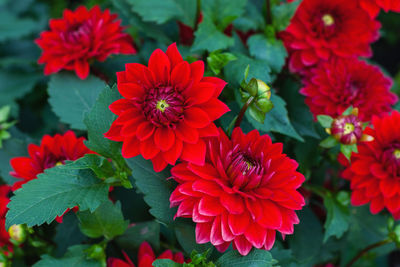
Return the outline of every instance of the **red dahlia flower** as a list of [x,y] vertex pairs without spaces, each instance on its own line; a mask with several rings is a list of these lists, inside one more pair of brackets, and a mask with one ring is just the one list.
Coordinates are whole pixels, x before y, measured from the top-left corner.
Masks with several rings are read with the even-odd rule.
[[6,215],[6,214],[8,210],[7,206],[9,202],[9,198],[8,196],[11,191],[11,187],[7,185],[1,185],[0,188],[0,247],[2,248],[7,247],[8,251],[12,251],[13,250],[13,246],[11,242],[10,241],[10,236],[8,232],[5,227]]
[[40,145],[30,144],[28,148],[29,157],[18,157],[11,159],[10,163],[14,170],[9,174],[15,177],[24,180],[15,182],[12,188],[14,191],[20,188],[25,183],[33,179],[36,179],[38,174],[43,173],[45,169],[54,167],[59,164],[64,164],[65,160],[70,160],[72,161],[82,157],[86,154],[90,153],[94,153],[85,146],[83,142],[86,139],[82,137],[77,138],[73,131],[68,131],[63,135],[57,134],[53,137],[46,134],[42,139]]
[[369,44],[378,38],[378,30],[380,26],[379,22],[371,19],[365,11],[358,6],[357,1],[339,0],[331,0],[327,1],[315,0],[303,0],[299,6],[289,26],[281,35],[285,45],[290,55],[289,64],[291,71],[296,72],[303,72],[307,68],[316,64],[320,61],[327,60],[334,56],[342,57],[371,56],[372,54]]
[[[174,254],[171,250],[164,251],[161,255],[156,258],[154,253],[151,247],[147,242],[143,242],[139,248],[138,261],[138,267],[153,267],[152,263],[157,259],[170,259],[177,263],[183,264],[185,262],[183,254],[179,252]],[[136,267],[125,252],[123,252],[124,257],[126,262],[120,259],[116,258],[109,258],[107,261],[107,267]]]
[[126,159],[140,154],[146,159],[152,160],[155,171],[160,171],[166,167],[168,163],[174,165],[178,158],[201,165],[204,163],[206,147],[204,137],[219,135],[218,131],[213,122],[229,110],[227,106],[217,99],[227,82],[215,77],[203,77],[204,69],[204,64],[201,60],[190,64],[183,60],[175,44],[171,44],[165,53],[159,49],[155,50],[149,60],[148,67],[136,63],[126,64],[126,71],[117,73],[118,87],[119,91],[124,98],[116,101],[110,105],[110,110],[118,116],[105,136],[113,141],[123,141],[122,154]]
[[391,111],[391,106],[398,100],[397,96],[389,91],[392,83],[390,79],[384,76],[378,67],[373,66],[356,59],[346,59],[336,58],[320,64],[316,68],[312,69],[304,82],[305,86],[300,92],[306,96],[306,102],[314,116],[324,114],[335,118],[341,115],[345,110],[351,106],[359,108],[359,116],[362,121],[369,121],[373,115],[378,115]]
[[127,34],[122,32],[123,28],[117,19],[117,15],[111,14],[107,8],[103,13],[97,5],[88,11],[84,5],[73,11],[66,9],[62,19],[54,19],[50,20],[50,31],[42,32],[36,42],[43,52],[37,63],[46,64],[44,72],[47,75],[60,71],[61,69],[74,70],[79,78],[84,79],[89,75],[89,63],[95,59],[103,61],[111,54],[132,54],[137,52],[133,46],[133,39]]
[[350,165],[341,159],[341,163],[347,168],[341,173],[343,178],[350,180],[352,193],[351,198],[351,203],[356,206],[370,203],[370,209],[371,213],[375,214],[386,208],[391,212],[395,219],[400,219],[400,127],[400,113],[394,110],[391,115],[385,115],[380,118],[375,116],[372,120],[373,128],[367,127],[365,133],[375,138],[369,142],[361,142],[358,147],[358,153],[352,153]]
[[373,18],[377,16],[381,8],[386,12],[391,11],[400,12],[400,1],[398,0],[359,0],[359,3],[362,8],[366,11],[367,11],[369,15]]
[[220,252],[226,250],[231,242],[241,255],[247,255],[253,247],[271,250],[275,240],[275,232],[279,231],[284,235],[293,233],[293,225],[300,222],[294,210],[300,210],[305,203],[302,195],[296,190],[304,181],[304,176],[296,171],[298,163],[282,153],[282,143],[273,144],[268,135],[260,136],[256,129],[244,135],[240,128],[235,128],[230,141],[221,129],[219,137],[210,138],[207,143],[206,163],[202,166],[186,162],[177,165],[171,169],[172,176],[179,184],[170,197],[171,206],[179,206],[175,217],[184,217],[191,218],[196,224],[196,239],[197,243],[211,242]]

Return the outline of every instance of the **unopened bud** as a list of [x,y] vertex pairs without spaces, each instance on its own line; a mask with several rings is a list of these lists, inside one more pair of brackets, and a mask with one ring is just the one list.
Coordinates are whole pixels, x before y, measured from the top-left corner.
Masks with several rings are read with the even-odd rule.
[[271,90],[269,86],[264,82],[261,80],[257,79],[258,90],[258,94],[257,95],[259,99],[264,98],[269,100],[271,97]]
[[362,123],[357,116],[353,115],[343,116],[343,115],[333,120],[332,125],[330,131],[333,137],[342,144],[349,145],[355,144],[361,139],[363,130],[362,127]]
[[19,244],[23,243],[26,239],[27,235],[25,227],[22,225],[13,225],[9,228],[8,232],[10,236],[11,239],[15,241]]

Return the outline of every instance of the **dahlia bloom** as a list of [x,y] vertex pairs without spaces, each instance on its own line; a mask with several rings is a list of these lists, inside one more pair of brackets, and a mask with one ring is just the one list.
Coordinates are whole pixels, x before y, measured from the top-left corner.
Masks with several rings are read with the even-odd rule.
[[31,143],[28,147],[29,157],[17,157],[10,160],[13,171],[9,174],[22,180],[14,183],[12,190],[14,191],[20,188],[25,183],[33,179],[36,179],[38,174],[43,173],[45,169],[51,168],[59,164],[63,164],[67,159],[72,161],[82,157],[86,154],[90,153],[94,153],[85,146],[83,142],[86,139],[82,137],[77,138],[73,131],[68,131],[63,135],[57,134],[53,137],[48,135],[43,136],[40,146]]
[[12,251],[13,250],[13,246],[11,242],[10,241],[10,236],[8,232],[5,227],[6,215],[6,214],[8,210],[7,206],[9,202],[9,198],[8,196],[11,191],[11,187],[7,185],[0,185],[0,247],[2,248],[7,247],[8,251]]
[[400,12],[400,1],[396,0],[359,0],[359,5],[373,18],[375,18],[378,14],[381,8],[386,12],[390,11],[399,12]]
[[51,19],[49,23],[50,31],[42,32],[39,38],[35,41],[43,52],[38,61],[39,64],[46,64],[43,72],[47,75],[60,71],[61,69],[74,70],[79,78],[84,79],[89,75],[89,63],[96,59],[103,62],[110,54],[132,54],[136,53],[132,38],[127,34],[123,32],[123,27],[120,26],[120,20],[116,20],[118,15],[111,14],[108,9],[102,12],[98,6],[94,6],[89,12],[83,5],[73,11],[66,9],[63,14],[63,19]]
[[273,144],[268,135],[261,136],[256,129],[245,135],[240,128],[235,128],[232,134],[231,141],[221,129],[220,136],[208,139],[207,144],[206,163],[202,166],[188,162],[180,163],[171,169],[172,178],[180,183],[170,196],[171,207],[179,206],[175,217],[184,217],[191,218],[196,224],[196,239],[197,243],[211,242],[221,252],[225,251],[232,241],[233,248],[243,255],[247,255],[253,247],[269,250],[274,244],[276,230],[284,235],[293,233],[293,226],[300,222],[294,210],[300,210],[305,203],[302,195],[297,190],[305,180],[303,175],[296,171],[298,163],[282,153],[282,143]]
[[[151,247],[147,242],[143,242],[139,248],[138,259],[138,267],[153,267],[152,263],[157,259],[170,259],[177,263],[183,264],[185,262],[183,254],[179,252],[174,254],[171,250],[164,251],[161,255],[156,258],[154,253]],[[123,252],[124,257],[126,261],[116,258],[109,258],[107,261],[107,267],[135,267],[135,264],[133,263],[125,252]]]
[[363,137],[363,132],[362,123],[356,115],[351,114],[347,116],[340,116],[334,120],[330,129],[330,134],[337,140],[341,143],[349,145],[350,144],[354,144]]
[[304,81],[305,86],[300,91],[306,98],[305,102],[309,107],[314,116],[324,114],[335,118],[341,115],[345,110],[351,106],[359,109],[359,116],[362,121],[369,121],[373,115],[378,115],[391,111],[391,106],[397,102],[397,96],[389,91],[392,83],[391,80],[383,75],[379,68],[368,64],[366,62],[355,59],[346,59],[336,58],[323,63],[312,69]]
[[149,60],[148,67],[137,63],[126,64],[126,70],[117,73],[118,90],[124,98],[118,100],[110,105],[110,110],[118,116],[104,136],[115,141],[123,141],[122,154],[125,158],[135,157],[140,154],[146,159],[151,159],[155,171],[161,171],[169,164],[174,165],[179,157],[183,160],[201,165],[204,161],[206,148],[204,138],[218,135],[218,130],[213,122],[229,110],[225,104],[217,99],[227,82],[215,77],[203,77],[204,71],[204,64],[201,60],[190,64],[183,60],[175,44],[171,44],[165,53],[159,49],[155,50]]
[[303,72],[308,68],[317,64],[318,62],[327,60],[335,56],[347,58],[361,56],[368,57],[372,55],[370,43],[376,40],[379,36],[378,30],[380,26],[379,22],[371,19],[365,11],[359,7],[357,1],[337,0],[324,1],[318,0],[303,0],[299,6],[287,29],[281,33],[281,37],[289,53],[289,67],[292,72]]
[[376,214],[386,207],[395,219],[400,219],[400,127],[400,113],[394,110],[391,115],[386,114],[380,118],[376,116],[372,119],[373,128],[367,127],[365,133],[375,138],[369,142],[361,142],[358,146],[358,153],[353,153],[351,157],[351,164],[339,158],[339,160],[346,168],[342,173],[343,178],[350,180],[352,193],[351,198],[351,203],[356,206],[370,203],[370,209],[371,213]]

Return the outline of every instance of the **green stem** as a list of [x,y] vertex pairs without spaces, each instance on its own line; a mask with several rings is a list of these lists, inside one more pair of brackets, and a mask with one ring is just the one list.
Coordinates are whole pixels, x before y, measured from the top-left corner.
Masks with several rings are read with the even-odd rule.
[[350,267],[351,266],[359,259],[365,254],[369,251],[373,249],[381,246],[392,242],[392,240],[390,239],[387,239],[380,241],[376,243],[370,245],[366,247],[357,254],[346,266],[346,267]]
[[240,127],[241,122],[247,109],[253,101],[254,101],[255,97],[251,96],[244,105],[240,111],[237,118],[235,123],[234,128],[239,127]]
[[269,26],[270,25],[272,24],[272,20],[271,5],[270,0],[266,0],[266,22]]
[[194,32],[196,31],[198,27],[199,21],[201,14],[201,0],[197,0],[196,18],[196,19],[194,27]]

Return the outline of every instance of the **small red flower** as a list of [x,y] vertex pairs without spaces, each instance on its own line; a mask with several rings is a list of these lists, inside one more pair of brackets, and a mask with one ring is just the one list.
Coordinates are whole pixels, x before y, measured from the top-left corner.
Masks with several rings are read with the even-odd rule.
[[327,1],[315,0],[303,0],[297,10],[287,29],[280,34],[289,53],[289,66],[292,72],[302,72],[321,61],[327,60],[334,56],[349,58],[350,57],[363,56],[368,57],[373,54],[369,45],[379,37],[378,29],[380,28],[380,23],[370,18],[366,12],[358,6],[357,1],[339,0],[331,0]]
[[[147,242],[143,242],[139,248],[138,259],[138,267],[153,267],[152,263],[157,259],[170,259],[177,263],[183,264],[185,262],[183,254],[179,252],[174,254],[171,250],[164,251],[161,255],[156,258],[154,253],[151,247]],[[116,258],[109,258],[107,261],[107,267],[136,267],[125,252],[123,252],[124,257],[126,262],[120,259]]]
[[0,188],[0,247],[2,247],[6,246],[8,250],[8,251],[12,252],[13,250],[13,245],[10,241],[10,236],[8,232],[5,227],[6,215],[6,214],[8,210],[7,206],[9,202],[9,198],[8,196],[11,191],[11,187],[7,185],[1,185]]
[[391,80],[383,75],[379,68],[356,59],[346,59],[336,58],[323,63],[312,69],[305,79],[304,83],[305,87],[301,89],[301,93],[306,96],[306,102],[314,116],[324,114],[335,118],[341,115],[349,106],[357,107],[359,111],[359,116],[362,121],[369,121],[373,115],[378,115],[391,111],[391,105],[395,104],[398,99],[396,95],[390,92]]
[[299,164],[282,153],[282,143],[273,144],[268,135],[260,136],[256,129],[245,135],[240,128],[235,128],[230,141],[221,129],[219,137],[210,138],[207,143],[206,163],[202,166],[185,162],[177,165],[171,169],[172,176],[179,184],[170,197],[171,207],[179,206],[175,216],[191,218],[196,224],[196,239],[197,243],[211,242],[219,251],[225,251],[231,242],[241,255],[247,255],[253,247],[270,250],[274,244],[276,230],[284,235],[293,233],[293,225],[300,222],[294,210],[300,210],[305,203],[302,195],[296,190],[304,181],[304,176],[295,170]]
[[118,15],[110,14],[108,9],[102,12],[98,6],[94,6],[89,12],[83,5],[74,11],[66,9],[63,14],[63,19],[50,19],[50,31],[42,32],[36,42],[43,52],[38,61],[39,64],[46,64],[44,72],[47,75],[60,71],[61,69],[74,70],[79,78],[84,79],[89,75],[89,63],[93,60],[103,61],[111,54],[132,54],[136,53],[132,39],[128,34],[124,33],[119,20],[116,21]]
[[[85,146],[83,142],[85,140],[83,137],[77,138],[73,131],[67,131],[64,135],[56,134],[54,137],[46,135],[42,138],[40,146],[31,143],[28,148],[29,157],[17,157],[10,160],[10,163],[14,171],[10,172],[10,175],[23,180],[14,183],[12,187],[13,192],[18,189],[23,185],[31,180],[36,179],[38,174],[43,173],[45,169],[54,167],[59,164],[64,164],[65,160],[70,160],[72,161],[82,157],[86,154],[90,153],[94,153]],[[55,218],[58,222],[62,223],[62,216]],[[77,211],[77,206],[72,210]],[[65,213],[69,211],[68,209]]]
[[365,142],[361,142],[358,146],[358,153],[353,153],[351,157],[351,165],[339,157],[340,162],[347,168],[342,173],[343,178],[350,180],[352,193],[351,198],[351,203],[356,206],[370,203],[370,209],[371,213],[375,214],[386,208],[390,211],[395,219],[400,219],[400,127],[400,113],[394,110],[391,115],[385,115],[380,118],[376,116],[372,119],[373,128],[367,127],[364,132],[373,137],[373,141]]
[[362,8],[366,11],[367,11],[369,15],[373,18],[375,18],[378,14],[381,8],[386,12],[390,11],[399,12],[400,12],[400,1],[398,0],[359,0],[359,3]]
[[146,159],[152,160],[155,171],[160,171],[166,167],[168,163],[174,165],[178,158],[202,165],[204,161],[206,146],[204,141],[205,137],[218,135],[218,131],[213,122],[229,110],[225,104],[217,99],[227,82],[215,77],[203,77],[204,71],[204,64],[201,60],[190,64],[183,60],[175,44],[171,44],[165,53],[159,49],[155,50],[149,60],[148,67],[136,63],[126,64],[126,70],[117,73],[118,87],[119,91],[124,98],[116,101],[110,105],[110,110],[118,116],[105,136],[113,141],[123,141],[122,154],[125,158],[135,157],[140,154]]

